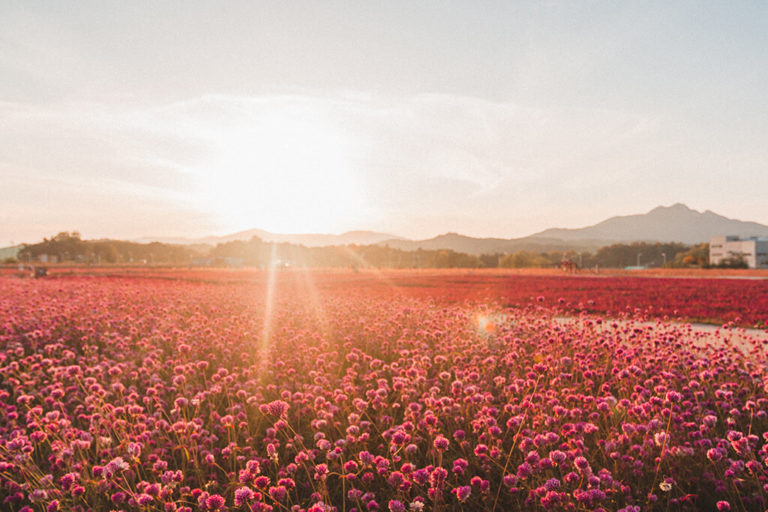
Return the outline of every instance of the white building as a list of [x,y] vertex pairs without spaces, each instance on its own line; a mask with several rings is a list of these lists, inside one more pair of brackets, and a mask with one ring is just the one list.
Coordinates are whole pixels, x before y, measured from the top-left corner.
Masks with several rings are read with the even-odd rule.
[[768,268],[768,237],[758,238],[759,237],[740,238],[737,236],[719,236],[710,238],[709,253],[709,260],[711,265],[716,265],[726,258],[736,258],[740,257],[745,260],[749,268]]

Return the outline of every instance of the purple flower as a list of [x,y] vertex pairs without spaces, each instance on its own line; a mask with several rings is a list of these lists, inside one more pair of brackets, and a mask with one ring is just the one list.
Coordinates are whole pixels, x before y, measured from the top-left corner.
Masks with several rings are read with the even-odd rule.
[[122,503],[126,501],[127,497],[125,493],[121,491],[116,491],[118,492],[113,493],[110,498],[113,503],[118,504]]
[[153,502],[154,498],[150,495],[145,493],[141,493],[137,498],[137,502],[138,504],[143,506],[148,505]]
[[269,495],[276,501],[281,501],[286,498],[287,490],[282,484],[277,486],[273,486],[269,488]]
[[234,493],[234,502],[235,506],[242,506],[248,503],[254,496],[254,492],[250,488],[246,487],[241,487],[236,489]]
[[223,509],[225,505],[225,498],[222,496],[217,494],[213,494],[206,499],[205,504],[209,509],[214,511]]
[[370,465],[372,464],[374,460],[374,456],[370,453],[367,451],[361,451],[358,455],[361,461],[364,465]]
[[61,477],[60,481],[64,489],[67,490],[77,481],[79,477],[78,473],[71,472],[66,474]]
[[719,448],[712,448],[707,451],[707,457],[710,461],[714,462],[718,461],[722,459],[724,455],[722,450]]
[[590,467],[590,465],[586,458],[582,456],[577,456],[574,460],[574,466],[579,470],[583,472],[588,470]]
[[110,478],[120,472],[128,469],[129,465],[120,457],[116,457],[109,462],[103,469],[103,473],[105,478]]
[[441,434],[438,434],[434,440],[433,444],[434,448],[440,451],[444,451],[448,448],[449,444],[449,440]]
[[127,450],[129,455],[134,458],[138,458],[141,455],[142,445],[139,443],[132,442],[128,444]]
[[559,464],[565,461],[566,459],[566,454],[563,452],[559,450],[554,450],[549,453],[549,457],[555,464]]
[[521,479],[526,479],[532,474],[533,470],[530,464],[526,462],[524,462],[518,466],[517,477]]
[[275,400],[266,405],[266,409],[269,414],[278,417],[283,417],[289,409],[289,404],[282,400]]
[[461,486],[455,488],[451,491],[456,497],[460,502],[465,502],[469,498],[472,489],[471,486]]

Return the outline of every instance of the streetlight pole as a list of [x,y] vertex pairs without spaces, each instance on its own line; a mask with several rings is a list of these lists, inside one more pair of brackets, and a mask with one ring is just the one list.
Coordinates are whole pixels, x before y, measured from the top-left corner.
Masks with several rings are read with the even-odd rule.
[[640,267],[640,258],[642,254],[643,253],[638,253],[637,258],[637,267]]
[[661,256],[662,254],[663,262],[663,266],[667,265],[666,264],[666,253],[662,253]]

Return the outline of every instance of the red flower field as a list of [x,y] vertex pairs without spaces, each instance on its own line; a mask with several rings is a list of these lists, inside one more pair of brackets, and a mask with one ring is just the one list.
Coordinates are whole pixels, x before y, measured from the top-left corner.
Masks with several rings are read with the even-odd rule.
[[[213,511],[218,510],[394,510],[764,510],[768,504],[768,373],[765,334],[736,334],[734,325],[765,327],[768,320],[768,280],[537,276],[482,272],[216,271],[122,269],[33,279],[0,278],[0,495],[5,510]],[[682,321],[709,321],[728,327],[706,337]]]

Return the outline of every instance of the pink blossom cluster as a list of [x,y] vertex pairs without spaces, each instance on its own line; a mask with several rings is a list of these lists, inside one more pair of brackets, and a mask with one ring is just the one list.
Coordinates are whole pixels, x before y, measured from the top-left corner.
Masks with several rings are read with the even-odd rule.
[[[686,325],[660,321],[652,324],[628,313],[619,318],[586,314],[563,321],[561,308],[545,299],[510,303],[509,296],[428,295],[406,294],[390,280],[346,286],[333,283],[334,272],[288,273],[244,279],[158,279],[154,276],[99,277],[75,276],[44,280],[0,279],[0,502],[7,511],[241,511],[602,510],[762,510],[768,507],[768,359],[765,345],[750,339],[739,345],[697,339]],[[548,296],[558,292],[542,288],[538,294]]]

